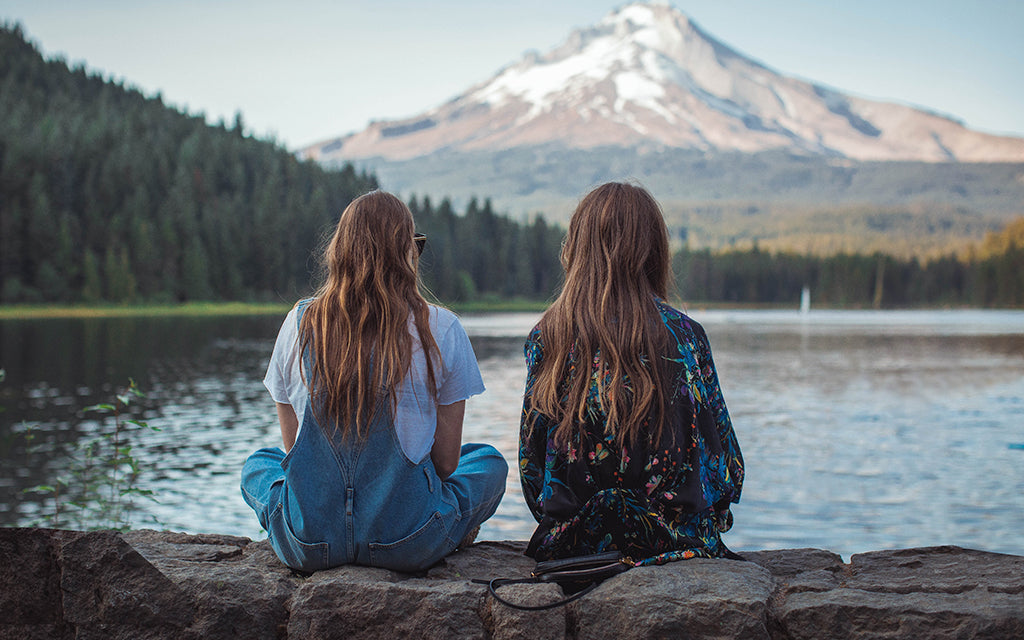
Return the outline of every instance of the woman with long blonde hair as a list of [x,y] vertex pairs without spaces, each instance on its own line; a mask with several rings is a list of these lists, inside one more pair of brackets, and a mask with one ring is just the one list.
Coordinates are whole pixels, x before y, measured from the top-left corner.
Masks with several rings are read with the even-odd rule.
[[643,188],[628,184],[609,182],[583,197],[572,217],[561,257],[566,276],[560,294],[528,337],[525,349],[528,371],[520,433],[520,474],[525,500],[539,524],[526,551],[540,561],[618,549],[635,564],[657,564],[681,558],[730,556],[719,536],[732,525],[730,504],[739,500],[743,477],[743,461],[719,384],[707,336],[699,324],[666,302],[670,278],[670,255],[667,229],[658,202]]
[[344,564],[361,564],[405,571],[423,570],[472,538],[479,525],[493,514],[504,492],[507,465],[499,452],[487,444],[461,444],[465,400],[485,390],[473,351],[458,318],[448,310],[427,303],[420,292],[417,265],[424,238],[415,233],[410,209],[392,194],[375,190],[354,200],[343,212],[324,255],[326,280],[313,298],[300,301],[284,319],[264,381],[276,405],[284,448],[262,448],[247,459],[242,472],[242,496],[255,511],[278,557],[289,567],[310,572]]

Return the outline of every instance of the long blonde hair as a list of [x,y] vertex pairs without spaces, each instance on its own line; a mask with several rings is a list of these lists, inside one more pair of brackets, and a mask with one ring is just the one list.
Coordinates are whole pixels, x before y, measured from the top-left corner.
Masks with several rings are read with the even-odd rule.
[[393,410],[398,387],[411,365],[412,341],[408,324],[411,313],[425,355],[428,381],[431,393],[436,393],[434,359],[439,350],[430,330],[428,305],[419,289],[416,251],[413,247],[414,224],[411,212],[399,198],[382,191],[373,191],[357,198],[344,210],[324,254],[325,281],[303,314],[299,329],[301,352],[308,355],[309,371],[302,367],[315,417],[324,429],[333,424],[346,437],[353,431],[362,439],[378,405],[381,393],[386,393]]
[[659,205],[644,188],[628,184],[610,182],[595,189],[582,199],[571,218],[561,257],[565,278],[561,293],[538,323],[544,351],[532,387],[532,408],[558,423],[554,439],[565,447],[585,419],[592,364],[596,362],[599,403],[606,417],[606,433],[614,434],[620,447],[636,442],[642,437],[659,440],[667,404],[662,355],[668,336],[654,299],[666,297],[670,276],[668,234]]

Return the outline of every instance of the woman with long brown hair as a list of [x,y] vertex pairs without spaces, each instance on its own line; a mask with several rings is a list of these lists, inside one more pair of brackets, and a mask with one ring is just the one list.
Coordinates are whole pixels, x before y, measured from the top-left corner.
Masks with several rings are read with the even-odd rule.
[[539,523],[526,552],[541,561],[618,549],[636,564],[657,564],[687,557],[718,557],[729,554],[719,535],[732,525],[730,504],[739,500],[743,477],[742,457],[721,392],[707,337],[701,325],[666,303],[670,277],[670,255],[667,229],[658,203],[644,188],[628,184],[609,182],[583,197],[572,217],[561,257],[566,276],[561,292],[529,336],[525,348],[528,371],[520,435],[520,475],[526,502]]
[[355,199],[343,212],[324,255],[326,280],[313,298],[300,301],[284,319],[264,381],[276,406],[284,448],[262,448],[247,459],[242,472],[242,496],[255,511],[278,557],[291,568],[312,571],[344,564],[361,564],[407,571],[425,569],[471,538],[477,527],[494,513],[504,491],[507,466],[499,451],[486,444],[461,444],[465,400],[485,390],[473,351],[458,318],[448,310],[427,303],[419,290],[417,263],[425,238],[416,234],[408,206],[389,193],[375,191]]

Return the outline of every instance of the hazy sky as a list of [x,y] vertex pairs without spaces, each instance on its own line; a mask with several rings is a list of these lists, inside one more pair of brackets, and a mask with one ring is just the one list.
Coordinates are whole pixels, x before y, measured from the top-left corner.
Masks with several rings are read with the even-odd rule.
[[[258,136],[273,136],[291,149],[363,128],[371,119],[391,119],[413,115],[442,103],[522,57],[530,49],[545,52],[562,42],[572,29],[593,24],[624,2],[604,0],[365,0],[293,0],[287,3],[258,0],[0,0],[0,18],[19,22],[48,57],[58,54],[151,94],[161,90],[165,101],[215,120],[241,111],[250,130]],[[860,96],[914,104],[962,119],[971,129],[1024,136],[1024,0],[678,0],[672,3],[718,39],[782,73],[820,82]]]

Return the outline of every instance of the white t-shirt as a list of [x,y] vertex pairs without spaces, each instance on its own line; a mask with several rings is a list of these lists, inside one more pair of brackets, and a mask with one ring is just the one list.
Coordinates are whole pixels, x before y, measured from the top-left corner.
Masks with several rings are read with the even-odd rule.
[[[397,395],[395,426],[398,438],[404,452],[410,461],[418,463],[428,455],[433,445],[436,426],[436,406],[453,404],[483,392],[485,388],[469,338],[455,314],[445,309],[430,305],[429,310],[430,329],[438,345],[442,363],[433,362],[437,388],[437,397],[431,399],[427,382],[426,360],[411,314],[408,324],[412,338],[412,359],[409,370]],[[300,373],[301,358],[298,337],[297,308],[293,308],[286,317],[278,336],[264,382],[274,402],[292,405],[301,427],[309,395]]]

